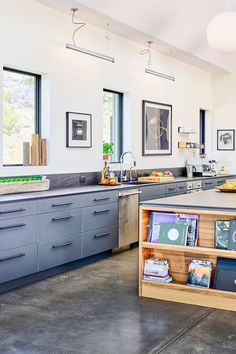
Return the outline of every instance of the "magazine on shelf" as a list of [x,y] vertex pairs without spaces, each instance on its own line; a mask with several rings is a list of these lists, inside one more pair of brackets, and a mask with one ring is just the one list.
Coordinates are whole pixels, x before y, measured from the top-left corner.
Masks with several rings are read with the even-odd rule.
[[163,223],[167,223],[171,222],[175,223],[176,221],[176,214],[174,213],[150,212],[149,221],[148,239],[147,241],[149,242],[158,243],[159,238],[160,224]]
[[177,214],[177,223],[183,223],[188,225],[188,230],[186,246],[190,246],[194,247],[197,246],[198,234],[198,224],[199,216],[194,214]]
[[160,226],[159,239],[159,243],[163,244],[178,245],[185,246],[187,241],[188,229],[188,224],[164,223],[163,222]]
[[230,226],[230,220],[216,220],[215,223],[215,248],[220,249],[228,249],[229,234]]
[[212,269],[212,263],[208,261],[202,260],[192,260],[189,266],[188,275],[187,285],[191,286],[209,288],[210,286],[211,277]]
[[236,276],[236,259],[220,258],[220,256],[217,260],[215,276],[214,283],[214,288],[217,289],[227,291],[231,291],[236,292],[236,280],[235,282]]
[[232,250],[236,251],[236,220],[231,220],[230,223],[229,233],[228,246],[228,250]]

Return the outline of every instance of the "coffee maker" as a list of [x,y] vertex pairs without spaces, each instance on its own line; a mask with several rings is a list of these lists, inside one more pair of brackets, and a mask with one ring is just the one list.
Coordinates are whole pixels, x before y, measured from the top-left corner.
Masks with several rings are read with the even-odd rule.
[[189,158],[187,161],[187,167],[186,165],[187,171],[190,170],[189,166],[192,166],[192,172],[193,177],[212,177],[217,175],[217,168],[216,161],[214,160],[210,160],[204,157],[205,158]]

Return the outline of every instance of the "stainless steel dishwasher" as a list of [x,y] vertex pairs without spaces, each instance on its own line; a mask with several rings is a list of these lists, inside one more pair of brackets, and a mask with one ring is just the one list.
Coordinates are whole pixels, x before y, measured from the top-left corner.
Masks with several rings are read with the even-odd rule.
[[120,248],[129,245],[138,241],[138,237],[139,203],[139,195],[141,192],[137,189],[128,189],[119,192],[119,237],[118,248]]

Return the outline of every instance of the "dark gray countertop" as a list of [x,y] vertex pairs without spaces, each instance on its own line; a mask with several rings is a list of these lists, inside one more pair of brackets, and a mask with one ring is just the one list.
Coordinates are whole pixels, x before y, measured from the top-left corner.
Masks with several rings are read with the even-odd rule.
[[154,206],[170,208],[176,208],[199,209],[224,210],[232,211],[236,211],[236,193],[225,193],[221,192],[216,189],[204,191],[182,195],[164,198],[165,199],[157,199],[143,202],[142,205],[147,206]]
[[206,177],[196,177],[192,178],[182,177],[178,177],[172,182],[149,183],[137,184],[122,184],[118,186],[110,187],[112,186],[91,185],[87,185],[83,186],[62,188],[39,192],[35,192],[12,194],[4,195],[0,196],[0,203],[8,202],[21,201],[35,199],[63,196],[69,195],[91,193],[96,192],[100,192],[126,189],[143,187],[144,186],[149,186],[165,184],[173,183],[188,182],[194,180],[194,181],[206,179],[223,178],[231,178],[235,176],[229,174],[228,176]]

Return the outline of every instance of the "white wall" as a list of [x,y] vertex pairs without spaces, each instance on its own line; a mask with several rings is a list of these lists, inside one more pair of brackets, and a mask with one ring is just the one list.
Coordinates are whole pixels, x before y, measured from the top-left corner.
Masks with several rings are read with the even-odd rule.
[[229,171],[229,172],[236,173],[236,151],[217,151],[217,129],[236,129],[236,72],[231,74],[219,75],[215,76],[213,82],[213,93],[214,101],[213,120],[214,124],[213,131],[213,152],[216,159],[222,163]]
[[[186,158],[191,153],[186,150],[178,150],[177,145],[178,140],[177,127],[181,125],[198,129],[200,108],[212,110],[212,79],[210,74],[176,60],[170,60],[169,56],[164,56],[158,53],[153,54],[153,63],[158,64],[152,68],[169,74],[172,69],[175,73],[176,79],[175,83],[153,76],[144,73],[147,59],[139,55],[139,51],[144,48],[136,43],[112,34],[112,40],[110,44],[110,54],[116,58],[115,64],[103,61],[65,49],[65,43],[70,42],[73,28],[70,17],[31,0],[9,0],[0,2],[0,39],[1,43],[0,64],[43,74],[46,88],[44,95],[47,99],[47,105],[44,100],[43,120],[44,130],[49,137],[49,165],[45,167],[21,167],[13,168],[0,166],[0,175],[12,175],[42,173],[55,173],[89,171],[95,171],[100,169],[102,165],[102,91],[104,87],[126,93],[125,100],[127,104],[125,118],[131,128],[130,146],[136,157],[138,168],[171,167],[184,166]],[[173,156],[142,157],[142,135],[141,131],[142,123],[142,103],[144,99],[173,105]],[[93,147],[89,149],[69,149],[65,147],[66,140],[65,129],[65,111],[72,111],[92,113],[93,117]],[[91,25],[87,25],[80,33],[80,46],[107,53],[107,45],[105,39],[106,33],[102,30]],[[0,102],[2,102],[2,79],[0,84]],[[0,138],[2,141],[2,127],[0,126]],[[198,135],[194,137],[198,143]]]

